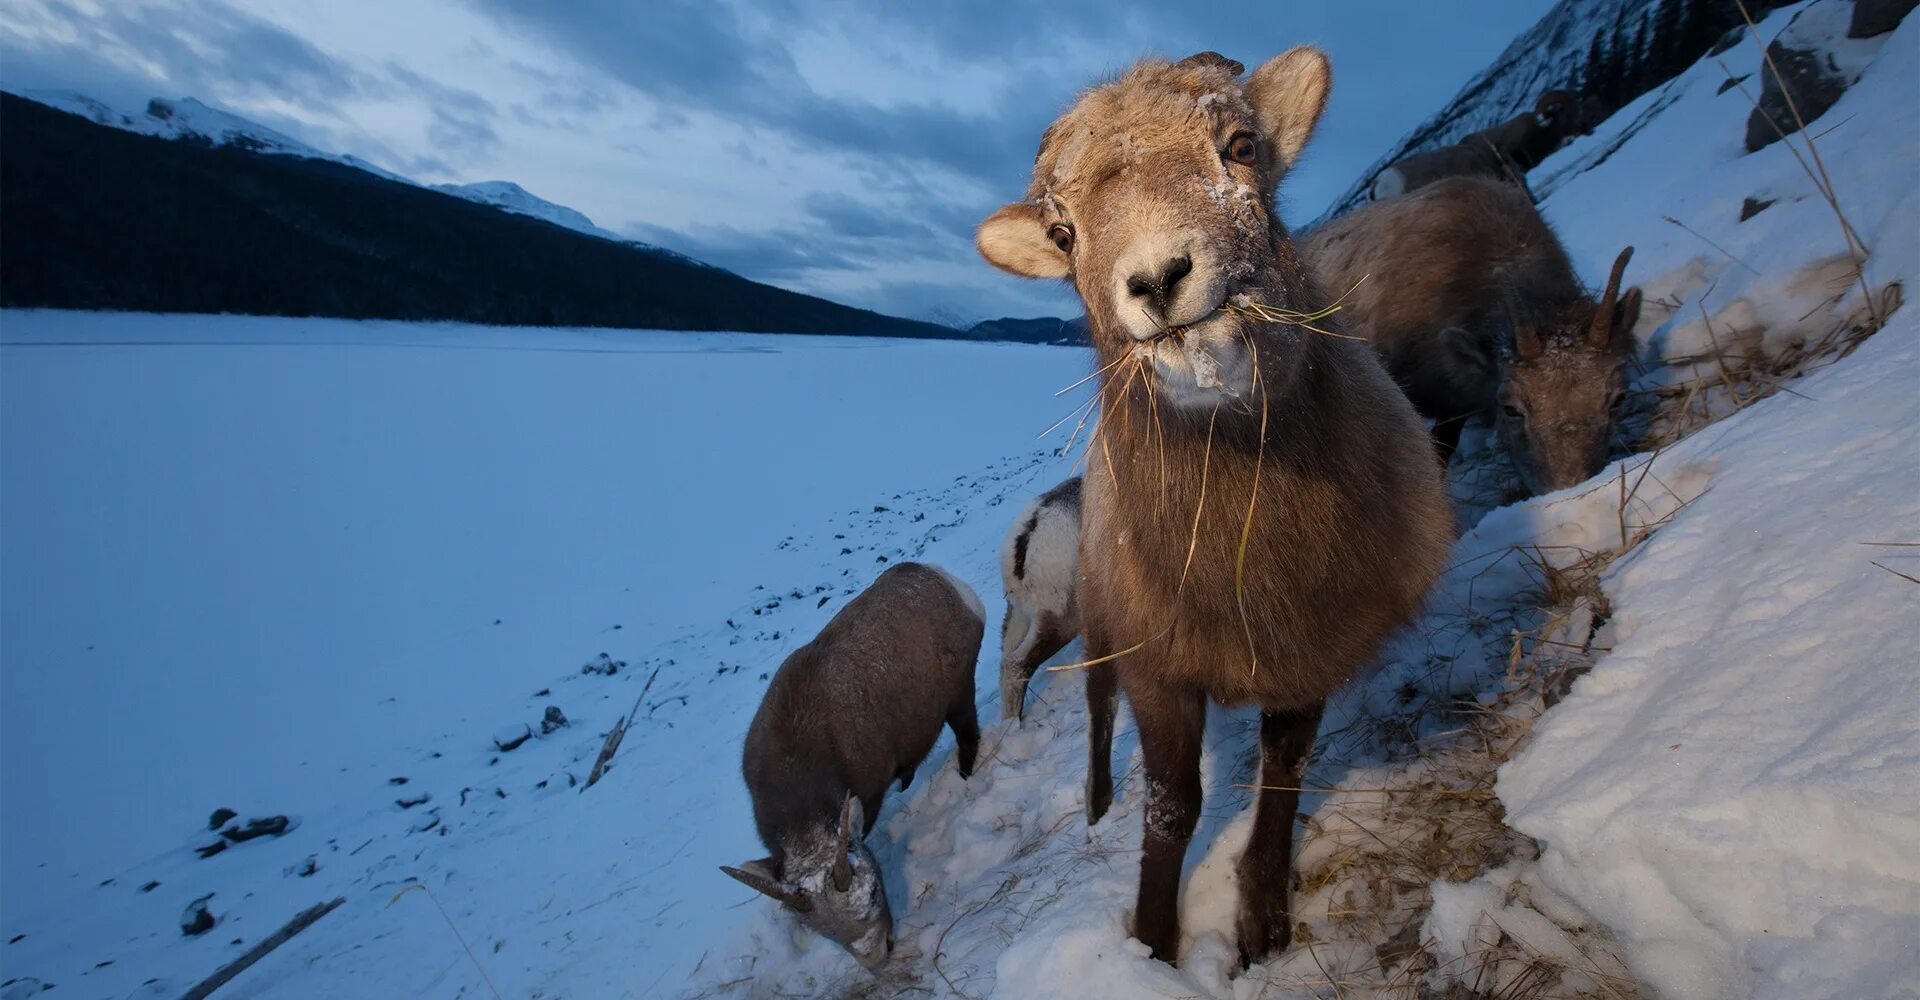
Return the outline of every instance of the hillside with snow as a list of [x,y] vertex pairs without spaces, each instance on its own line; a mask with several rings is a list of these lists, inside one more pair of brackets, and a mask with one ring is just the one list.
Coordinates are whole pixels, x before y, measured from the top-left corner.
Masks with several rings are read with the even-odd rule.
[[[1645,290],[1632,389],[1612,464],[1580,487],[1508,504],[1509,474],[1485,428],[1468,427],[1451,485],[1470,518],[1424,616],[1328,708],[1300,805],[1294,947],[1268,965],[1237,968],[1235,861],[1250,832],[1258,715],[1214,710],[1203,763],[1208,805],[1187,864],[1181,965],[1156,963],[1129,934],[1144,797],[1137,738],[1124,711],[1115,737],[1117,800],[1100,825],[1086,825],[1083,677],[1069,668],[1039,678],[1024,728],[1000,722],[995,628],[1003,613],[997,550],[1017,510],[1085,460],[1071,420],[1091,355],[1078,347],[20,310],[0,313],[1,642],[0,997],[175,997],[315,903],[345,901],[225,988],[232,997],[1081,997],[1920,998],[1920,685],[1912,651],[1920,645],[1920,312],[1904,299],[1920,280],[1920,17],[1856,48],[1858,78],[1805,136],[1744,152],[1761,49],[1747,40],[1642,95],[1533,171],[1541,206],[1589,283],[1630,243],[1629,280]],[[741,740],[771,671],[884,567],[906,559],[945,565],[980,593],[989,626],[975,682],[984,732],[978,769],[962,780],[945,735],[908,790],[890,795],[869,840],[887,882],[898,950],[876,975],[716,868],[762,855],[738,769]],[[1814,0],[1773,11],[1758,28],[1769,39],[1804,11],[1818,24],[1846,0]],[[610,729],[632,720],[603,781],[583,787]]]

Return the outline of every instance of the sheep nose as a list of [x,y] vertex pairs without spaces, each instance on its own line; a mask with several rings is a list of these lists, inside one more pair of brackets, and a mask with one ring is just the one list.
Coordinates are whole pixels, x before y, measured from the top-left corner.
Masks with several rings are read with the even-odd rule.
[[1148,272],[1135,273],[1126,280],[1126,288],[1133,297],[1151,304],[1160,315],[1164,315],[1178,282],[1192,271],[1192,261],[1188,255],[1182,254],[1164,261],[1156,274]]

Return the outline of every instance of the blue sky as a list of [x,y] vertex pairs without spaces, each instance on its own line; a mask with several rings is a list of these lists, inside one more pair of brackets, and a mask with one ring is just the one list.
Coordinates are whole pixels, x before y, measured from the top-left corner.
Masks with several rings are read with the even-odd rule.
[[512,179],[541,197],[585,211],[598,225],[705,258],[751,277],[897,314],[956,319],[1078,313],[1069,291],[1059,284],[1023,282],[994,273],[971,251],[970,229],[993,208],[1020,195],[1041,130],[1086,85],[1142,56],[1214,49],[1250,64],[1299,43],[1325,48],[1335,69],[1334,100],[1305,161],[1281,189],[1287,218],[1311,220],[1393,141],[1432,112],[1550,6],[1550,0],[1242,2],[1196,5],[1058,0],[1052,3],[902,3],[895,0],[640,0],[248,0],[0,0],[0,82],[12,89],[65,88],[135,108],[152,96],[198,97],[327,149],[351,153],[425,182]]

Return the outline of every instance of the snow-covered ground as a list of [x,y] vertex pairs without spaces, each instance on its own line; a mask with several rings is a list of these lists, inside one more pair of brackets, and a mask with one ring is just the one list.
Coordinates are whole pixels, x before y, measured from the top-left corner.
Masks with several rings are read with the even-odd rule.
[[[1920,682],[1914,673],[1920,577],[1920,313],[1906,305],[1849,356],[1785,365],[1862,315],[1836,218],[1785,143],[1743,154],[1747,101],[1709,59],[1540,167],[1545,210],[1590,281],[1630,242],[1629,280],[1643,285],[1641,404],[1696,409],[1701,430],[1615,463],[1588,485],[1492,511],[1463,537],[1423,620],[1387,648],[1379,672],[1335,700],[1306,779],[1295,948],[1266,968],[1235,970],[1233,861],[1246,837],[1255,744],[1246,712],[1215,712],[1206,742],[1207,811],[1188,864],[1182,966],[1155,963],[1127,935],[1139,844],[1137,745],[1122,713],[1116,806],[1092,831],[1083,820],[1085,733],[1077,672],[1047,675],[1022,730],[996,723],[997,546],[1019,504],[1071,470],[1057,448],[1085,352],[1004,345],[34,313],[0,316],[0,642],[0,935],[0,981],[31,977],[91,996],[173,996],[304,907],[343,894],[348,902],[231,986],[232,996],[1177,997],[1399,996],[1453,979],[1502,996],[1920,997]],[[908,792],[890,797],[871,840],[889,886],[899,952],[877,978],[714,868],[758,856],[736,762],[763,678],[886,559],[944,563],[979,590],[991,621],[977,686],[986,728],[978,772],[963,782],[940,747]],[[1866,278],[1883,313],[1920,279],[1920,18],[1879,42],[1856,86],[1814,126],[1840,204],[1867,247]],[[293,830],[198,859],[211,809],[293,817]],[[573,787],[657,668],[614,769],[591,791]],[[1561,650],[1581,661],[1571,687],[1521,693],[1519,679]],[[502,753],[494,745],[552,705],[572,724]],[[210,891],[214,930],[183,939],[181,910]],[[1753,90],[1759,50],[1743,43],[1720,58]],[[1773,13],[1760,31],[1775,34],[1804,4]],[[1745,198],[1773,203],[1741,222]]]
[[[1077,349],[802,337],[499,329],[307,320],[10,312],[0,319],[2,622],[0,924],[5,979],[30,976],[89,996],[176,995],[306,906],[344,893],[350,901],[239,985],[298,996],[448,996],[485,988],[433,903],[443,904],[506,996],[648,996],[682,980],[746,894],[715,869],[758,850],[737,773],[739,740],[770,670],[888,561],[919,557],[946,563],[997,598],[996,546],[1013,509],[1066,473],[1037,436],[1078,401],[1052,395],[1087,370]],[[209,812],[292,816],[295,829],[200,860]],[[572,788],[655,667],[661,670],[614,770],[587,795]],[[503,754],[491,742],[502,728],[539,721],[556,704],[572,725]],[[216,930],[185,940],[178,926],[183,908],[211,891]],[[580,673],[604,653],[629,664],[612,676]],[[412,878],[431,887],[391,907],[387,899]]]

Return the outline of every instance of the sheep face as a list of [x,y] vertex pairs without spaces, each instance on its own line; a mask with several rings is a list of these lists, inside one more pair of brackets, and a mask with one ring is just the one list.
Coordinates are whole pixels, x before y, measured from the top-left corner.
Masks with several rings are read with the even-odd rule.
[[1152,366],[1154,390],[1176,407],[1205,409],[1248,394],[1254,378],[1254,351],[1241,317],[1222,308],[1241,293],[1268,305],[1299,308],[1298,290],[1273,287],[1276,273],[1294,273],[1291,245],[1274,211],[1274,187],[1302,150],[1324,106],[1331,79],[1324,55],[1303,46],[1275,58],[1243,78],[1241,64],[1209,52],[1174,63],[1146,60],[1116,80],[1088,91],[1044,135],[1026,200],[1000,209],[980,226],[976,243],[986,260],[1017,275],[1071,279],[1088,309],[1096,348],[1108,362],[1129,355]]
[[747,862],[738,868],[722,867],[726,874],[781,903],[802,925],[840,945],[865,967],[873,970],[886,962],[893,948],[891,913],[878,863],[863,841],[864,815],[859,799],[849,796],[839,829],[821,829],[812,842],[792,845],[779,865],[771,858]]
[[1626,388],[1626,363],[1632,352],[1634,326],[1641,307],[1641,291],[1635,287],[1616,297],[1620,273],[1632,251],[1629,247],[1618,260],[1606,294],[1598,306],[1584,300],[1541,323],[1512,318],[1512,351],[1504,366],[1495,418],[1496,432],[1528,489],[1536,494],[1566,488],[1591,478],[1606,462],[1616,410]]

